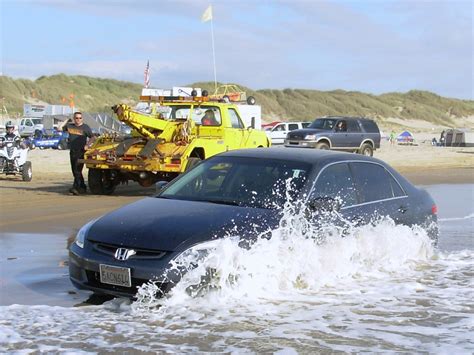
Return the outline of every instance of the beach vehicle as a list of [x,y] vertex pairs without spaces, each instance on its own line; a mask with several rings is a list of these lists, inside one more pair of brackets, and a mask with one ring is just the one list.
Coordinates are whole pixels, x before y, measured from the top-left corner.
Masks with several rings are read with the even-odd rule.
[[252,96],[247,97],[246,92],[242,90],[239,86],[232,84],[225,84],[227,85],[222,85],[216,88],[215,92],[210,96],[211,99],[218,100],[225,102],[246,102],[250,105],[254,105],[256,102],[255,98]]
[[314,148],[326,150],[330,149],[335,150],[352,152],[356,152],[363,155],[372,156],[374,150],[380,148],[381,135],[377,124],[372,120],[366,118],[356,117],[343,117],[336,116],[332,117],[317,118],[306,128],[289,132],[285,141],[285,146],[290,147],[295,147]]
[[67,132],[54,131],[49,132],[45,132],[45,134],[37,134],[31,139],[29,141],[30,148],[33,149],[37,148],[42,149],[52,148],[53,149],[64,150],[68,149],[68,136],[69,136]]
[[11,175],[20,175],[23,181],[32,181],[32,165],[30,161],[27,161],[27,155],[28,149],[24,147],[19,139],[9,139],[4,137],[0,137],[0,174]]
[[266,131],[267,135],[271,140],[273,144],[283,144],[289,132],[300,129],[307,128],[312,122],[281,122],[274,125],[271,129]]
[[213,101],[205,96],[161,96],[143,95],[141,99],[140,109],[133,109],[124,103],[113,107],[118,119],[132,128],[131,136],[102,135],[85,153],[84,163],[88,169],[88,184],[92,194],[111,194],[119,183],[133,180],[144,186],[149,186],[160,180],[171,180],[180,174],[190,169],[201,161],[221,152],[242,148],[269,147],[271,144],[263,131],[255,129],[255,123],[260,121],[260,107],[256,105],[242,105]]
[[139,286],[153,279],[164,293],[173,287],[189,269],[179,263],[190,256],[204,255],[221,238],[238,236],[244,245],[248,245],[257,238],[278,227],[285,212],[283,207],[286,201],[304,213],[308,222],[317,228],[328,213],[342,217],[337,221],[351,221],[358,225],[370,224],[376,216],[389,216],[398,224],[423,226],[433,240],[437,240],[437,207],[427,192],[414,186],[385,163],[374,158],[346,153],[319,150],[282,148],[278,149],[244,149],[225,152],[202,162],[164,187],[156,196],[145,198],[116,210],[88,223],[80,229],[69,251],[69,272],[71,281],[76,287],[97,293],[134,297]]

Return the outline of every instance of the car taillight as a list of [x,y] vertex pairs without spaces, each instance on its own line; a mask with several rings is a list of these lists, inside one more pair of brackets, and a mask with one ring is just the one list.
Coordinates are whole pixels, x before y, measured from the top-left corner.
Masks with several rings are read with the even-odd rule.
[[431,208],[431,211],[433,215],[436,215],[438,211],[437,207],[434,203]]

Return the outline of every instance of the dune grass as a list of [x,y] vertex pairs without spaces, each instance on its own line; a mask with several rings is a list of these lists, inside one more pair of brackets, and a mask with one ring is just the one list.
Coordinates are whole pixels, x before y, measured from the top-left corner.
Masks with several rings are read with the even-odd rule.
[[[248,94],[255,97],[258,104],[262,106],[262,116],[265,121],[280,120],[293,120],[304,121],[327,115],[364,116],[373,118],[380,123],[389,117],[424,120],[435,124],[456,125],[456,118],[474,115],[474,101],[442,97],[431,92],[415,90],[404,93],[389,93],[378,95],[343,90],[327,91],[292,89],[277,90],[269,89],[258,90],[242,87]],[[134,105],[137,101],[142,89],[140,84],[121,81],[83,76],[70,76],[63,74],[43,76],[35,80],[15,79],[5,76],[0,76],[0,95],[11,116],[22,115],[24,103],[35,103],[68,104],[72,99],[77,109],[90,112],[109,111],[111,106],[121,102]],[[214,86],[214,82],[202,82],[185,85],[206,89],[212,94]]]

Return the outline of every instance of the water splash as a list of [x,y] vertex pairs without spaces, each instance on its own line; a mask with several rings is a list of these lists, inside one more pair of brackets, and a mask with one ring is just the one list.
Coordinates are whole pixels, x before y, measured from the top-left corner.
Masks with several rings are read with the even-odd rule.
[[304,209],[299,208],[297,203],[287,203],[284,207],[284,213],[278,227],[260,234],[250,248],[242,246],[242,240],[237,235],[224,235],[208,244],[202,249],[183,254],[171,268],[187,270],[180,282],[162,299],[157,298],[161,294],[158,286],[152,281],[138,289],[137,300],[131,307],[139,312],[145,308],[164,307],[174,307],[180,304],[185,304],[196,298],[211,299],[215,302],[237,302],[243,298],[255,301],[277,299],[284,295],[312,292],[365,278],[382,278],[391,273],[403,273],[430,259],[434,253],[432,242],[425,231],[418,227],[397,226],[390,218],[379,218],[371,224],[359,227],[344,219],[338,213],[326,212],[322,222],[316,226],[308,221],[307,214]]

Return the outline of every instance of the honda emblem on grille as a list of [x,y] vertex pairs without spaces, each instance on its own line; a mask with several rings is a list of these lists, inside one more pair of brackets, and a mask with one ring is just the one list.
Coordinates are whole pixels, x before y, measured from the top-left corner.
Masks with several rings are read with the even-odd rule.
[[132,256],[136,254],[136,251],[132,249],[120,248],[118,248],[115,253],[115,258],[122,261],[127,260]]

